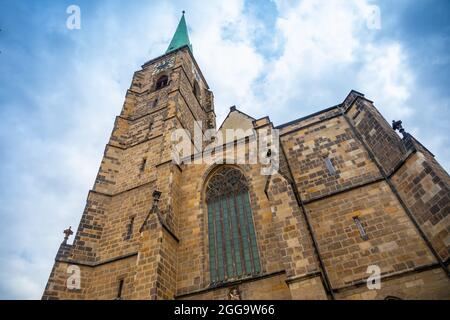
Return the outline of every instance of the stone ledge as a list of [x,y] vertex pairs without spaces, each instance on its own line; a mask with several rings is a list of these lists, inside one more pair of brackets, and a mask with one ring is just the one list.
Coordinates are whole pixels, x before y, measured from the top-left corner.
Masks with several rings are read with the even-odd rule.
[[360,183],[356,185],[347,187],[330,193],[303,201],[304,206],[305,205],[330,197],[343,193],[351,191],[355,189],[361,188],[366,186],[384,181],[385,181],[384,177],[380,176],[376,178]]

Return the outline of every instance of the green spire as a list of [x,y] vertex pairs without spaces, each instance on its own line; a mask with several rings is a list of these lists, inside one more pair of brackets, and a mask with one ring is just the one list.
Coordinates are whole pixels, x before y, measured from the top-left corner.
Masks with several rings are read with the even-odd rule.
[[188,45],[191,51],[192,54],[193,52],[192,46],[189,39],[187,27],[184,15],[186,11],[182,11],[183,14],[181,18],[175,33],[169,46],[166,52],[167,53],[168,53],[182,47],[186,45]]

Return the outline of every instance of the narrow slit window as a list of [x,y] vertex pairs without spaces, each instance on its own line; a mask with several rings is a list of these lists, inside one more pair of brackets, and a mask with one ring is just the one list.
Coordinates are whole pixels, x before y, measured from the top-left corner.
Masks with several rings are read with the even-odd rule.
[[118,290],[116,299],[119,300],[123,299],[122,298],[122,294],[124,282],[124,279],[121,279],[119,282]]
[[354,217],[353,219],[360,233],[362,239],[364,240],[368,240],[368,236],[364,227],[362,224],[361,219],[360,221],[359,217]]
[[328,172],[329,170],[330,175],[334,175],[336,174],[336,170],[330,158],[329,157],[325,157],[327,158],[324,158],[325,164],[327,168]]
[[127,226],[127,231],[125,236],[125,240],[128,240],[132,238],[133,229],[134,225],[134,219],[136,218],[132,217],[131,217]]
[[146,166],[147,160],[146,158],[143,158],[143,160],[141,164],[140,171],[142,172],[144,171]]

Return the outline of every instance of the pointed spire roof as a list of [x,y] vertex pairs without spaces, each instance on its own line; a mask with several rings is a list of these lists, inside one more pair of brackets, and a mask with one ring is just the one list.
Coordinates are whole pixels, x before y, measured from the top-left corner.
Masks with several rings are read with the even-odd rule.
[[192,46],[189,39],[187,27],[184,15],[186,11],[182,11],[182,16],[179,23],[175,33],[166,52],[167,53],[168,53],[175,50],[180,48],[186,45],[188,45],[191,51],[192,54],[193,52]]

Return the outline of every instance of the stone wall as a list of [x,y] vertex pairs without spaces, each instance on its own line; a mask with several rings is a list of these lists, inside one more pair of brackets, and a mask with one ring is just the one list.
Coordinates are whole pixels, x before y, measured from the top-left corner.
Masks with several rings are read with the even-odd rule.
[[[370,181],[380,178],[380,174],[374,163],[370,161],[369,156],[342,117],[337,117],[308,126],[281,136],[281,140],[296,184],[301,196],[305,202]],[[328,156],[337,172],[333,175],[327,170],[325,160]]]
[[[193,137],[195,120],[201,121],[203,130],[216,126],[213,97],[191,53],[185,48],[151,61],[135,73],[121,113],[116,119],[93,189],[90,193],[73,244],[61,244],[42,299],[114,299],[118,297],[119,285],[123,280],[121,299],[228,299],[229,290],[237,287],[243,299],[330,299],[330,289],[338,299],[383,299],[387,294],[405,298],[449,298],[448,279],[421,233],[410,218],[409,213],[413,215],[442,260],[449,259],[449,176],[437,163],[431,153],[413,140],[414,149],[409,150],[369,100],[353,90],[342,104],[278,127],[281,133],[280,171],[271,175],[262,174],[265,163],[223,163],[239,153],[248,160],[251,156],[248,145],[258,143],[252,135],[231,143],[213,153],[206,154],[206,162],[195,164],[173,162],[171,134],[176,129],[187,129]],[[221,165],[231,165],[242,171],[248,184],[251,208],[262,272],[220,284],[211,284],[209,267],[208,220],[205,190],[208,180]],[[368,265],[378,265],[382,272],[382,290],[369,292],[365,285]],[[81,289],[69,290],[66,286],[69,265],[78,265],[81,271]],[[259,132],[274,129],[268,117],[256,120],[247,117],[247,124]],[[167,58],[173,59],[173,67],[160,73],[154,70],[155,63]],[[155,81],[163,74],[169,76],[169,85],[156,91]],[[153,207],[153,193],[156,189],[162,192],[157,208]],[[362,237],[355,221],[357,216],[367,236]],[[195,82],[201,87],[198,95],[193,94]],[[330,162],[335,172],[330,172]]]
[[450,253],[450,232],[449,228],[450,222],[450,186],[447,181],[448,177],[439,172],[439,168],[436,168],[435,161],[431,161],[420,151],[413,154],[395,174],[392,178],[394,184],[428,238],[443,261],[448,260]]
[[[382,274],[390,274],[432,264],[436,262],[434,258],[385,182],[379,182],[367,186],[311,203],[306,206],[325,266],[330,278],[333,288],[338,289],[368,278],[367,269],[369,265],[377,265],[381,270]],[[367,233],[368,239],[364,240],[360,233],[358,228],[354,221],[353,217],[358,217]]]

